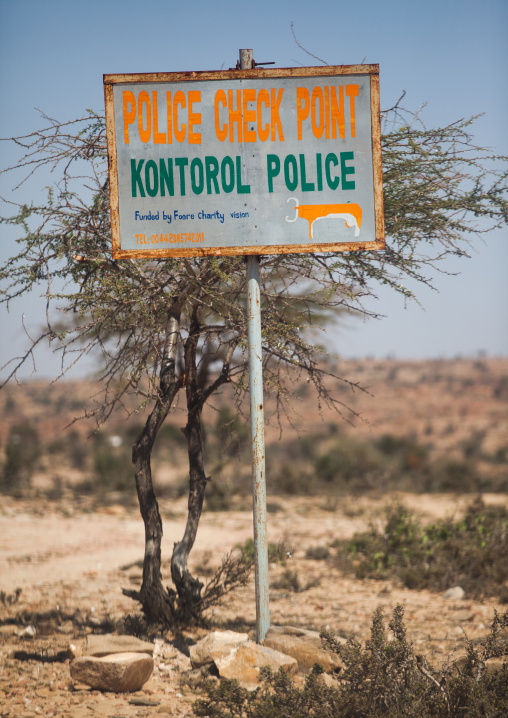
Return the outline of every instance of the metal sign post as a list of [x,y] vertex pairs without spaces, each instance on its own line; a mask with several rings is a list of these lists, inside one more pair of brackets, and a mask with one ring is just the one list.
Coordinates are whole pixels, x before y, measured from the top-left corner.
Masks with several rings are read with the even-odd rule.
[[[268,557],[266,497],[264,425],[263,392],[262,347],[260,292],[260,258],[256,255],[248,255],[247,260],[247,288],[248,294],[247,317],[248,331],[251,440],[253,497],[256,612],[256,639],[258,643],[265,638],[270,624],[269,601]],[[240,50],[240,69],[251,69],[253,65],[253,51],[249,49]]]
[[256,639],[258,643],[264,639],[270,625],[269,600],[267,519],[266,502],[264,421],[261,321],[259,270],[259,256],[249,256],[247,260],[247,283],[248,299],[247,312],[249,359],[250,412],[251,420],[251,443],[252,465],[254,534],[256,609]]

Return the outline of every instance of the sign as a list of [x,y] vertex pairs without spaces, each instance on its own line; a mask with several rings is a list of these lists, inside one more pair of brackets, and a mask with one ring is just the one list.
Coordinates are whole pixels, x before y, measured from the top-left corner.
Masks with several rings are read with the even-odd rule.
[[379,67],[375,65],[275,69],[233,70],[228,71],[116,75],[104,75],[113,247],[113,257],[162,257],[368,250],[384,248],[379,103]]

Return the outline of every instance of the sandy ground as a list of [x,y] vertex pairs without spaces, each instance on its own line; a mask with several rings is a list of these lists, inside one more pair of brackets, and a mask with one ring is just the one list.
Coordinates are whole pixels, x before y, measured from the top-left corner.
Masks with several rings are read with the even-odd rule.
[[[182,683],[181,674],[189,668],[188,645],[202,635],[202,631],[185,633],[178,641],[170,632],[157,639],[155,673],[140,693],[128,695],[103,694],[71,683],[68,662],[63,653],[69,644],[79,642],[87,632],[101,632],[100,623],[106,619],[117,621],[137,612],[136,604],[122,595],[121,588],[139,585],[142,570],[135,564],[143,557],[144,529],[137,510],[116,506],[89,513],[74,512],[71,506],[29,504],[5,499],[0,512],[0,589],[3,599],[0,609],[0,716],[8,718],[105,716],[109,717],[187,715],[198,694]],[[486,634],[495,608],[503,609],[493,601],[445,600],[442,595],[407,590],[385,581],[356,580],[329,562],[305,559],[307,548],[326,545],[336,538],[345,538],[382,519],[387,499],[342,499],[331,505],[326,497],[270,498],[280,509],[268,517],[270,542],[283,541],[294,550],[286,567],[272,566],[270,580],[275,583],[286,569],[296,571],[301,586],[312,585],[301,593],[277,588],[270,591],[271,622],[331,630],[364,640],[368,636],[374,609],[383,604],[387,616],[399,602],[405,606],[407,630],[418,651],[436,663],[463,649],[464,631],[471,639]],[[252,535],[252,514],[248,511],[204,513],[191,561],[193,571],[207,563],[217,565],[224,554]],[[209,617],[214,626],[250,630],[255,626],[254,582],[230,595]],[[399,497],[425,519],[459,514],[471,497],[406,495]],[[183,534],[187,506],[183,500],[160,503],[164,524],[163,558],[169,560],[173,545]],[[36,636],[28,636],[26,616],[31,611]],[[484,501],[506,501],[506,497],[486,496]],[[8,603],[19,587],[22,591],[17,602]]]

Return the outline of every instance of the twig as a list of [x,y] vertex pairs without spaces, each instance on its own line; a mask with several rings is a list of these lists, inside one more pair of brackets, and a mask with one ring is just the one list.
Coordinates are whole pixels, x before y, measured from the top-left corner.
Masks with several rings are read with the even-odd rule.
[[330,64],[329,63],[310,52],[303,47],[296,37],[294,29],[294,24],[295,23],[291,22],[291,30],[294,40],[298,47],[302,50],[307,54],[323,63],[323,64],[328,66]]
[[420,672],[428,679],[436,685],[443,694],[445,701],[447,705],[447,713],[450,714],[450,708],[449,701],[446,689],[444,685],[435,679],[427,668],[425,659],[421,655],[416,655],[417,667]]

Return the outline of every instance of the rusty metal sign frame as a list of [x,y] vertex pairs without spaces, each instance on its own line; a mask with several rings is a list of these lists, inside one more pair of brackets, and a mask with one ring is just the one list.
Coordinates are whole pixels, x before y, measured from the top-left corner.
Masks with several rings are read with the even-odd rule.
[[[263,68],[192,72],[162,73],[104,74],[104,82],[111,213],[112,252],[114,258],[161,258],[195,256],[218,256],[329,252],[381,250],[385,248],[384,233],[379,89],[379,66],[375,64],[360,65],[284,68]],[[115,125],[114,86],[120,84],[177,83],[181,82],[255,79],[332,77],[346,75],[368,75],[370,80],[371,127],[373,169],[373,181],[375,241],[343,241],[339,242],[265,245],[246,245],[219,247],[178,246],[161,248],[154,246],[144,249],[121,249],[116,129]]]

